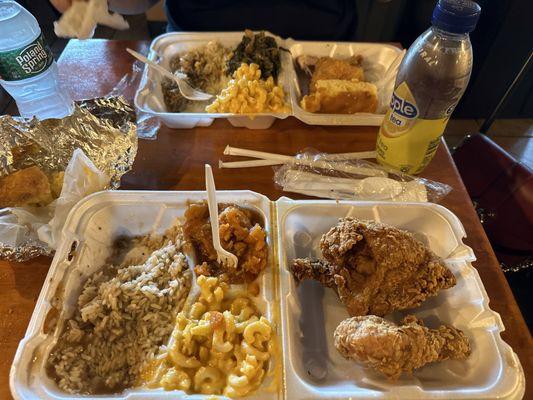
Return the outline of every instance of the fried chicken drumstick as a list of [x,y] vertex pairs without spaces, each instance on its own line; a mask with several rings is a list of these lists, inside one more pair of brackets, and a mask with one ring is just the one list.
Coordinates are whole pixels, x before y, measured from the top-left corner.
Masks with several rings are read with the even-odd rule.
[[351,316],[357,316],[371,314],[382,316],[394,311],[419,306],[426,298],[436,295],[439,290],[449,288],[457,284],[454,275],[444,264],[442,260],[420,242],[415,239],[412,234],[394,227],[372,221],[364,221],[353,218],[342,218],[337,225],[321,237],[320,246],[325,260],[295,259],[290,269],[298,282],[307,279],[314,279],[335,290]]
[[406,316],[399,326],[380,317],[371,315],[365,316],[351,317],[341,322],[334,332],[335,347],[345,358],[352,359],[382,373],[391,379],[398,379],[403,372],[412,373],[413,370],[421,367],[428,363],[450,359],[462,360],[467,358],[470,353],[469,343],[463,332],[455,328],[444,325],[440,326],[436,329],[429,329],[413,316]]

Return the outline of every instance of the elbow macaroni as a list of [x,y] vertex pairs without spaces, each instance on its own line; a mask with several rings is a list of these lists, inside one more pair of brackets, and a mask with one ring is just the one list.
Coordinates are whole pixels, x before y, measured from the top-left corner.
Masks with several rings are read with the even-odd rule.
[[200,296],[187,313],[182,311],[178,315],[170,343],[163,357],[159,358],[160,364],[155,368],[151,380],[156,386],[160,386],[167,390],[182,390],[190,393],[221,394],[230,397],[245,396],[259,387],[266,373],[267,364],[273,351],[273,331],[270,322],[260,315],[251,299],[243,296],[229,298],[229,286],[215,277],[201,276],[196,280],[200,289]]
[[269,77],[265,80],[261,80],[261,71],[258,65],[253,63],[248,65],[243,63],[233,74],[233,78],[216,98],[213,103],[206,107],[206,111],[210,113],[232,113],[236,114],[251,113],[273,112],[278,113],[286,113],[290,112],[290,108],[285,102],[285,94],[281,85],[275,85],[273,78]]

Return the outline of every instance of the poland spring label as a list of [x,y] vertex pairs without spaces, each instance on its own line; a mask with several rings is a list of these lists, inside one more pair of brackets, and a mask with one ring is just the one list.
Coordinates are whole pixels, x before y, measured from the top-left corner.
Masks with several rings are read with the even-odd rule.
[[8,81],[15,81],[30,78],[39,74],[49,68],[53,61],[53,57],[41,33],[35,41],[21,48],[4,52],[0,52],[0,79]]

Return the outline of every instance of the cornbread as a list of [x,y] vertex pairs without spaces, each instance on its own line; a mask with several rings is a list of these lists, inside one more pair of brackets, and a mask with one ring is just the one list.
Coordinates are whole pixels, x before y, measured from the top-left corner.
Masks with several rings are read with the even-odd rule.
[[372,83],[337,79],[327,79],[315,81],[315,89],[313,93],[304,97],[301,102],[302,108],[309,112],[326,113],[351,114],[359,112],[375,113],[378,103],[376,86]]

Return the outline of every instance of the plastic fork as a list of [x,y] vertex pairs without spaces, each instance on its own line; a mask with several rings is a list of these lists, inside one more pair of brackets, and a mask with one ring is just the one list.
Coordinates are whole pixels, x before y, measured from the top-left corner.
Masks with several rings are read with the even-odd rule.
[[200,91],[194,88],[186,81],[187,77],[185,74],[179,72],[173,73],[169,71],[160,65],[148,59],[144,56],[137,52],[127,47],[126,51],[140,61],[146,64],[150,67],[154,69],[164,76],[175,81],[177,83],[180,93],[187,99],[193,101],[205,101],[211,99],[213,95]]
[[238,261],[236,256],[222,248],[220,241],[218,218],[218,204],[216,198],[216,190],[211,166],[209,164],[205,164],[205,172],[206,188],[208,200],[208,206],[210,218],[213,242],[214,249],[217,253],[217,261],[219,264],[223,264],[231,268],[237,269]]

